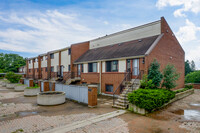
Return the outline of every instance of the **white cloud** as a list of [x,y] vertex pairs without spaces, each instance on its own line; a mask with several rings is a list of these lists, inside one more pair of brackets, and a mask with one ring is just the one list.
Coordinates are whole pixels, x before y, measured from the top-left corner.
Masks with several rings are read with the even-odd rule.
[[185,26],[179,28],[178,32],[176,32],[176,34],[178,38],[178,40],[182,43],[184,43],[197,39],[196,35],[199,30],[200,32],[200,27],[198,27],[193,23],[187,19],[186,18]]
[[14,13],[8,14],[0,14],[0,21],[11,25],[9,29],[0,29],[0,48],[5,50],[9,50],[23,52],[27,52],[40,53],[68,46],[72,43],[76,42],[89,40],[96,35],[92,33],[91,29],[84,25],[79,22],[79,17],[75,14],[65,14],[60,12],[56,10],[49,10],[43,13],[39,12],[26,15],[24,14],[18,14]]
[[181,16],[179,17],[184,17],[187,15],[183,12],[188,12],[188,11],[192,12],[196,14],[200,12],[200,0],[158,0],[156,4],[156,5],[159,9],[169,6],[180,6],[182,7],[178,9],[174,12],[174,16],[176,17]]

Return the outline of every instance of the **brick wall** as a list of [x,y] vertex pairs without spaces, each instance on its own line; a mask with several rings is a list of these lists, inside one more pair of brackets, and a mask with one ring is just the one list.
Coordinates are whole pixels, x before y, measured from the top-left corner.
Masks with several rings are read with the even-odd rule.
[[81,73],[81,82],[87,82],[87,84],[94,84],[99,83],[99,73]]
[[47,79],[47,75],[48,73],[46,71],[46,67],[42,67],[44,68],[40,68],[42,69],[41,74],[42,76],[40,77],[44,80]]
[[81,43],[71,45],[71,71],[76,72],[77,72],[77,65],[75,65],[73,64],[75,60],[76,60],[88,50],[89,50],[89,41]]
[[169,63],[174,65],[178,73],[180,73],[180,77],[178,81],[177,82],[178,86],[176,88],[184,87],[185,64],[184,63],[185,58],[185,54],[182,48],[168,25],[164,18],[161,18],[161,31],[164,35],[163,36],[156,46],[149,55],[149,56],[146,57],[146,70],[148,70],[148,67],[153,60],[155,59],[159,60],[158,61],[161,65],[161,70],[163,70],[165,66]]

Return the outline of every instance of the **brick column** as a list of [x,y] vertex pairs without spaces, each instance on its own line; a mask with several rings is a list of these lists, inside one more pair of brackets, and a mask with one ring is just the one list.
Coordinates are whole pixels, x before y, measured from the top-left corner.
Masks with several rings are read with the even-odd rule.
[[50,53],[47,53],[47,78],[50,79],[51,77],[51,62]]
[[41,58],[42,57],[38,56],[38,67],[39,71],[38,72],[39,78],[40,80],[42,76],[41,71]]
[[96,107],[97,105],[97,87],[99,86],[95,85],[88,85],[88,107]]
[[33,71],[33,73],[32,78],[35,79],[35,74],[34,63],[34,59],[32,59],[32,63],[33,67],[32,65]]
[[27,58],[26,60],[26,78],[28,78],[29,68],[29,63]]

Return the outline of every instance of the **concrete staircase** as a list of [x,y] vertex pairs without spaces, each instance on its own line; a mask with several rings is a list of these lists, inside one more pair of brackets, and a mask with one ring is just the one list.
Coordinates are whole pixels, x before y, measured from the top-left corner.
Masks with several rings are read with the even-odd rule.
[[121,94],[120,94],[116,100],[115,99],[114,105],[112,105],[113,107],[122,109],[126,109],[128,105],[129,101],[128,103],[128,93],[129,93],[135,90],[139,89],[140,84],[140,80],[136,79],[131,80],[133,81],[126,81],[123,83],[125,87],[125,88]]
[[72,82],[76,82],[81,80],[81,78],[80,77],[77,77],[73,78],[69,78],[65,83],[66,85],[70,85]]

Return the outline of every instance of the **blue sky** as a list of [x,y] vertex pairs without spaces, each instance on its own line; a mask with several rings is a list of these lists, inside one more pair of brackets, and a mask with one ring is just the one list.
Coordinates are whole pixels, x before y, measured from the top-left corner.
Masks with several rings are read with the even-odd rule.
[[133,27],[154,21],[159,20],[161,16],[164,16],[184,49],[186,54],[186,59],[194,60],[198,69],[200,68],[200,56],[198,56],[200,49],[200,0],[142,0],[138,1],[134,0],[83,0],[22,0],[0,0],[0,52],[9,53],[16,53],[26,57],[31,57],[49,51],[69,46],[70,44],[88,40]]

